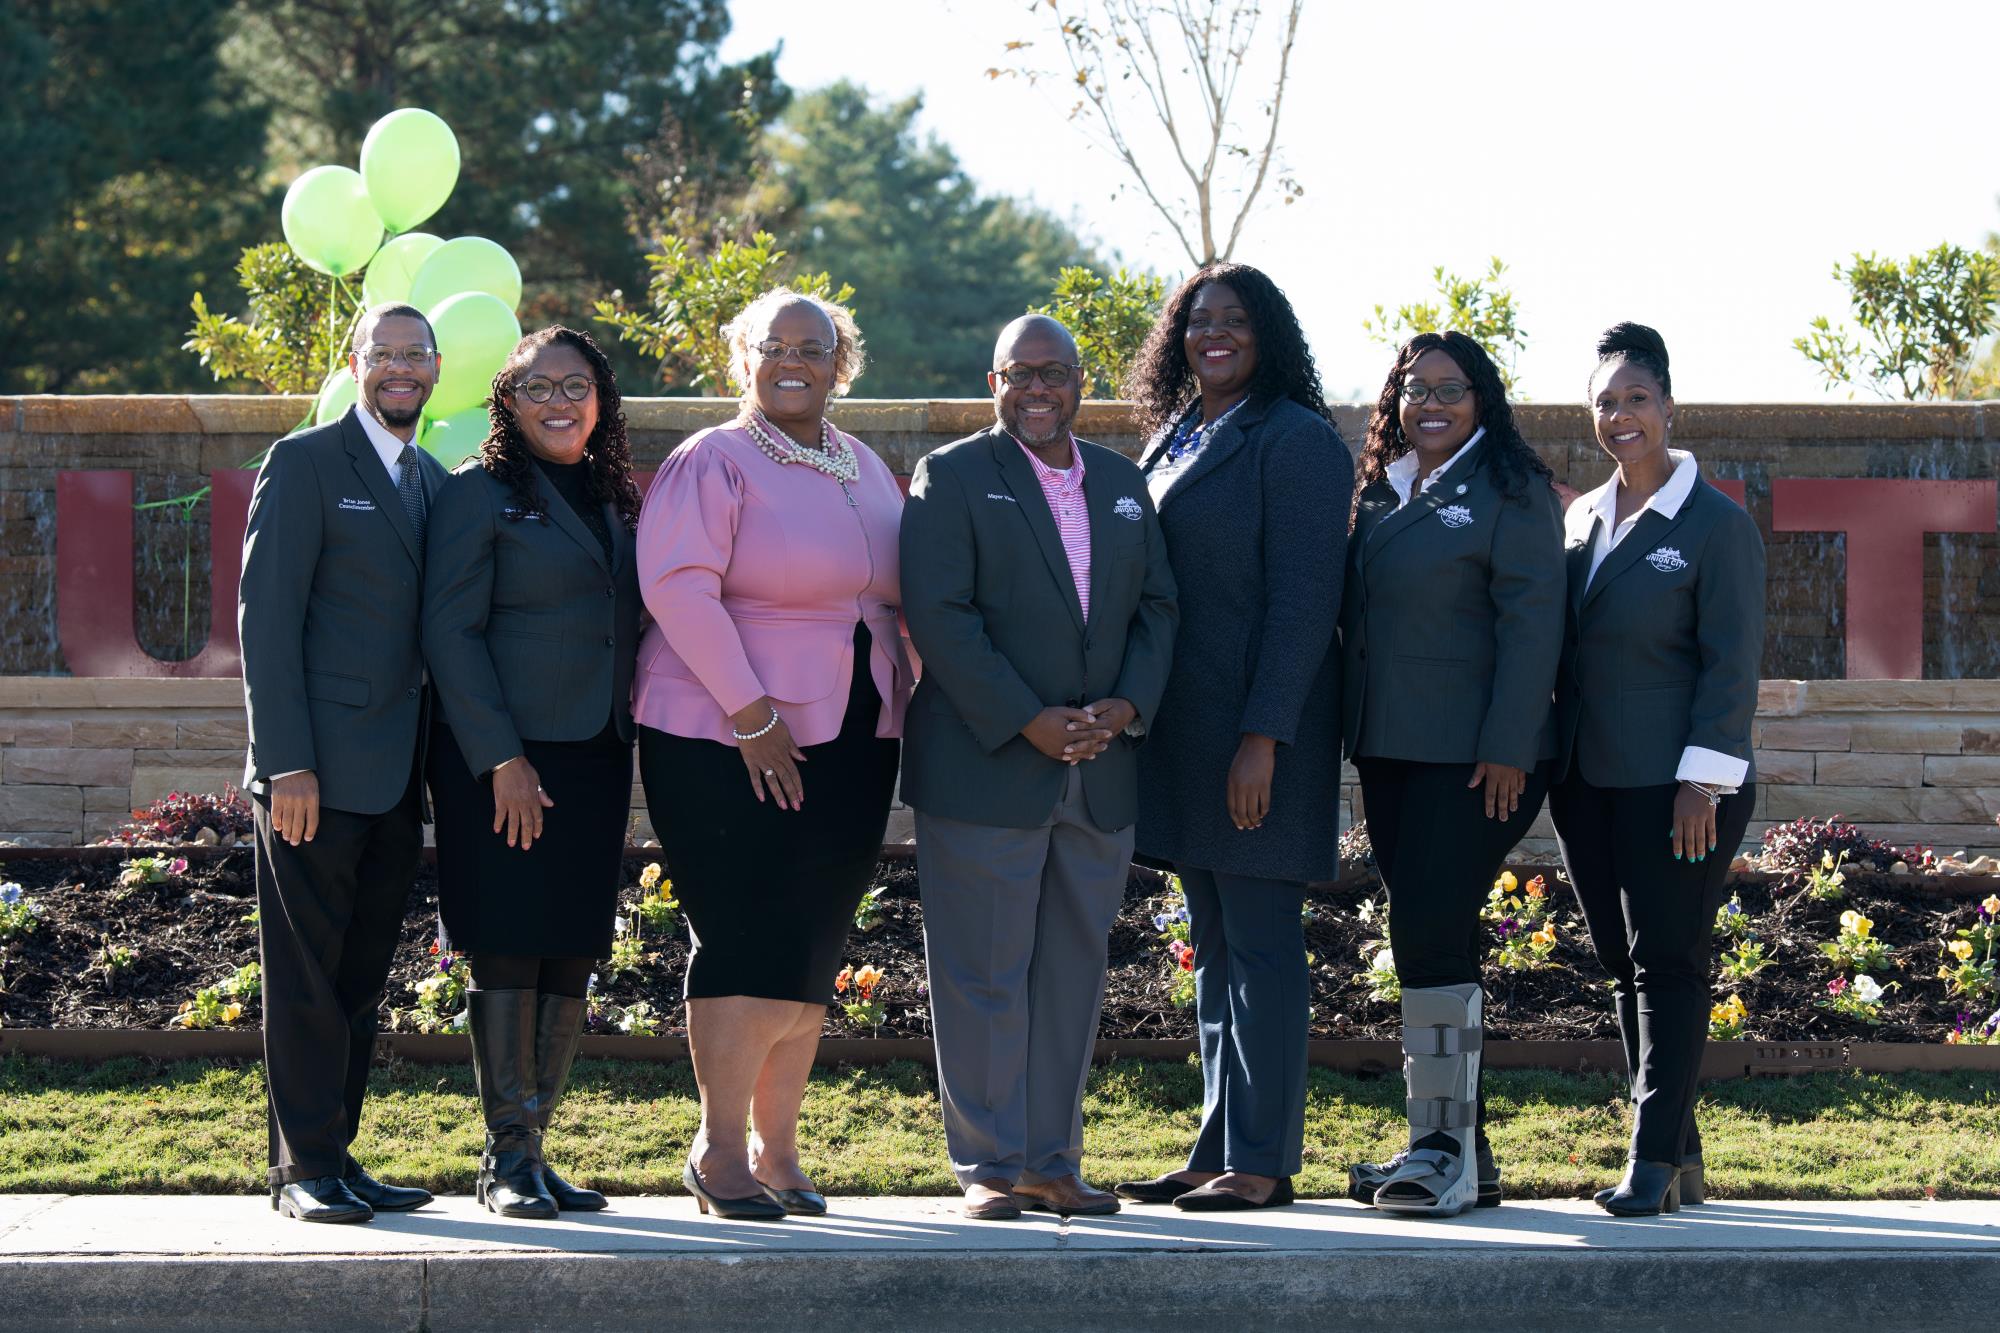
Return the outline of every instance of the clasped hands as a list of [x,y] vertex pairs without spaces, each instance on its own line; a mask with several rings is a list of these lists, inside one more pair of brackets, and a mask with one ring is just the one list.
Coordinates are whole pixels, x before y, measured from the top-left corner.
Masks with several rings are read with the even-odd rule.
[[1048,757],[1072,766],[1094,758],[1105,750],[1114,738],[1137,718],[1136,707],[1122,698],[1108,698],[1078,708],[1051,706],[1043,708],[1020,732],[1035,748]]

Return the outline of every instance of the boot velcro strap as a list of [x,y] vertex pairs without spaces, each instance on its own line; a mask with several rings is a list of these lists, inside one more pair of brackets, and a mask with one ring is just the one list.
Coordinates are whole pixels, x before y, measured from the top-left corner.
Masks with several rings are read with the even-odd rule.
[[1471,1127],[1475,1124],[1477,1108],[1475,1102],[1444,1098],[1411,1099],[1406,1102],[1406,1115],[1411,1128],[1451,1130]]
[[1480,1052],[1483,1040],[1483,1028],[1460,1028],[1443,1025],[1405,1028],[1401,1046],[1405,1054],[1415,1056],[1455,1056]]

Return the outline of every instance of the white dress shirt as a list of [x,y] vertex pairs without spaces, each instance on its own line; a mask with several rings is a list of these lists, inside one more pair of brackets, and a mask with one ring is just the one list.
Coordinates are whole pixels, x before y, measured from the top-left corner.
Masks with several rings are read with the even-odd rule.
[[1415,495],[1424,493],[1443,475],[1481,441],[1485,431],[1483,425],[1475,430],[1468,440],[1447,460],[1428,474],[1420,486],[1412,488],[1419,461],[1417,451],[1413,448],[1387,465],[1384,476],[1399,498],[1398,510],[1408,504]]
[[[1650,510],[1671,521],[1692,493],[1700,475],[1694,457],[1686,451],[1669,449],[1668,455],[1675,467],[1666,483],[1622,522],[1617,521],[1618,478],[1615,474],[1606,484],[1576,499],[1568,514],[1567,523],[1573,538],[1595,531],[1587,588],[1612,550],[1630,535],[1640,517]],[[1677,779],[1712,786],[1724,794],[1738,790],[1748,771],[1747,761],[1701,747],[1686,746],[1676,773]]]

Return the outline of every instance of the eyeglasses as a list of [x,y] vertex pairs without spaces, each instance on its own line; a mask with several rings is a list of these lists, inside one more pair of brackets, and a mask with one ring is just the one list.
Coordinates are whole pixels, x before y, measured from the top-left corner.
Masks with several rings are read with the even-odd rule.
[[756,345],[756,350],[761,358],[771,361],[781,361],[795,351],[803,361],[816,363],[825,362],[836,350],[813,340],[796,347],[776,339],[765,341]]
[[435,349],[425,346],[415,346],[396,348],[383,345],[372,344],[356,350],[356,354],[372,369],[383,369],[399,359],[411,369],[420,371],[432,367],[437,355]]
[[1050,387],[1062,387],[1070,382],[1073,372],[1081,372],[1082,366],[1057,364],[1037,367],[1011,366],[997,369],[993,372],[1014,388],[1024,388],[1038,375],[1042,383]]
[[[547,403],[554,395],[558,387],[557,382],[542,376],[536,376],[516,385],[516,392],[537,404]],[[593,392],[595,385],[594,381],[582,375],[570,375],[560,381],[561,392],[570,402],[581,402]]]
[[1419,405],[1432,398],[1442,405],[1450,405],[1461,401],[1471,390],[1469,386],[1455,381],[1450,381],[1434,386],[1406,382],[1401,391],[1403,401],[1412,405]]

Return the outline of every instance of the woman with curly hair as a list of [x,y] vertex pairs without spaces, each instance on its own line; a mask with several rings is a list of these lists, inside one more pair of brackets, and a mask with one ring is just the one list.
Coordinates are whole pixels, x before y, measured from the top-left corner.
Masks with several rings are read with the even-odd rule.
[[701,1101],[701,1123],[682,1178],[705,1214],[768,1219],[827,1211],[799,1162],[797,1116],[854,913],[878,859],[898,769],[901,728],[913,678],[900,633],[899,525],[904,498],[890,469],[864,444],[834,427],[825,415],[829,397],[846,389],[863,365],[861,337],[848,310],[833,302],[779,288],[754,300],[725,330],[743,400],[735,421],[692,435],[668,457],[649,492],[639,521],[638,560],[645,599],[655,619],[642,644],[634,707],[640,726],[640,767],[653,823],[696,942],[686,975],[689,1048]]
[[1516,428],[1500,376],[1484,349],[1464,333],[1420,334],[1400,349],[1372,416],[1353,513],[1342,613],[1343,742],[1358,771],[1369,837],[1390,901],[1390,941],[1402,990],[1409,1147],[1386,1162],[1352,1166],[1349,1196],[1387,1211],[1448,1215],[1500,1202],[1499,1174],[1486,1139],[1479,1087],[1483,941],[1479,912],[1503,859],[1532,824],[1546,794],[1554,745],[1551,705],[1565,612],[1561,508],[1548,472]]
[[428,517],[422,644],[441,707],[433,712],[427,771],[434,806],[444,947],[470,955],[467,1017],[487,1137],[476,1188],[479,1201],[503,1216],[540,1218],[605,1208],[604,1195],[568,1185],[543,1160],[542,1139],[577,1053],[593,960],[609,955],[632,785],[630,696],[641,614],[634,535],[639,508],[620,397],[609,361],[589,334],[554,325],[523,337],[493,380],[488,438],[448,479]]
[[1198,271],[1174,292],[1145,343],[1127,387],[1152,438],[1142,457],[1180,597],[1181,618],[1163,699],[1146,726],[1146,759],[1140,769],[1137,847],[1143,856],[1177,869],[1189,914],[1205,1092],[1201,1128],[1184,1170],[1117,1187],[1124,1198],[1194,1210],[1229,1210],[1289,1205],[1302,1151],[1308,1023],[1308,976],[1301,920],[1306,881],[1333,877],[1337,859],[1339,661],[1333,647],[1353,461],[1324,407],[1320,379],[1292,307],[1268,275],[1243,264],[1215,264]]

